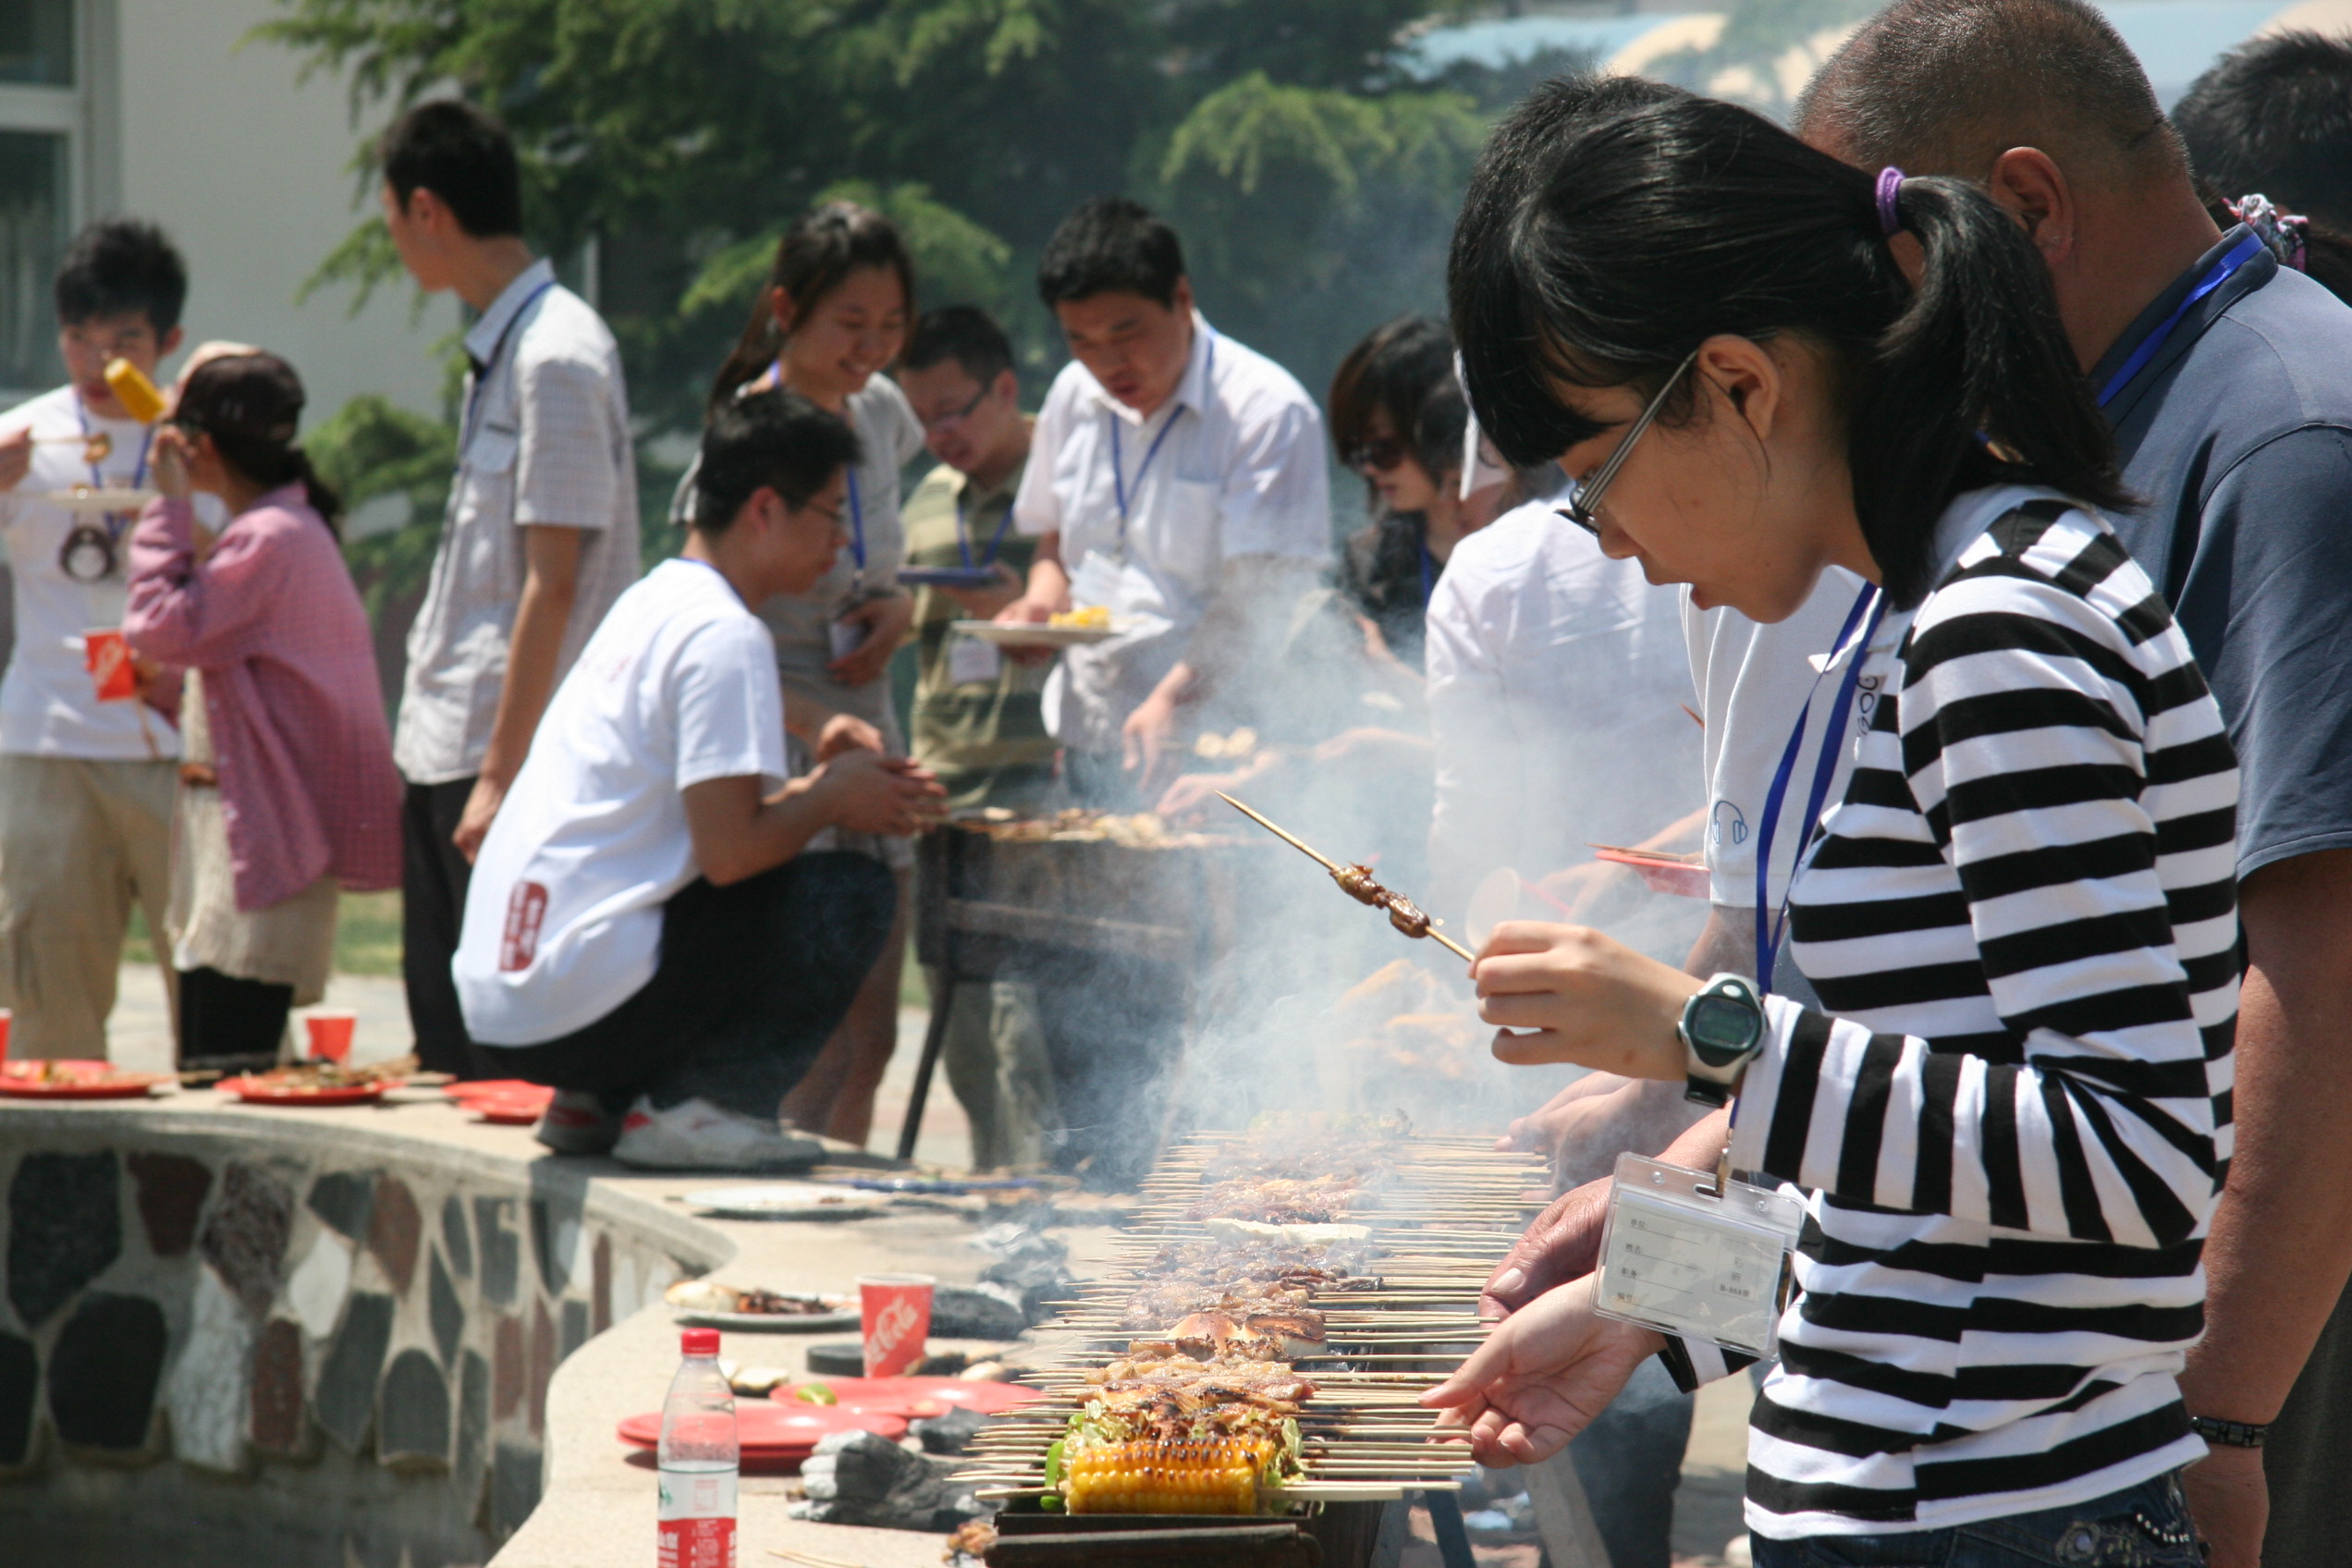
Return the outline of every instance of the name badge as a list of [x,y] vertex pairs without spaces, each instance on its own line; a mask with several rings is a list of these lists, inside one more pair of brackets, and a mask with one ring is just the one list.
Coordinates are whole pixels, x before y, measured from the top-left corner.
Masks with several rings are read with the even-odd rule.
[[1618,1159],[1603,1235],[1596,1310],[1601,1315],[1759,1358],[1773,1354],[1778,1327],[1792,1279],[1788,1261],[1804,1219],[1803,1205],[1776,1190],[1690,1170],[1624,1153]]
[[978,682],[996,682],[1002,666],[999,652],[995,645],[972,636],[951,634],[947,642],[949,681],[952,686]]
[[841,618],[827,623],[828,643],[831,658],[837,661],[856,651],[865,641],[870,628],[863,621]]

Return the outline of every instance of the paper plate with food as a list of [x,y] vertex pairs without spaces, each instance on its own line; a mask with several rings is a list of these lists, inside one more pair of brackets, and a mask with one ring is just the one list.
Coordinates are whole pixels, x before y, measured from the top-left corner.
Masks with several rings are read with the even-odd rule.
[[406,1084],[412,1058],[356,1067],[329,1060],[300,1061],[266,1072],[222,1079],[215,1087],[249,1105],[325,1107],[372,1104],[381,1099],[386,1091]]
[[952,622],[949,630],[1002,646],[1034,648],[1059,648],[1098,643],[1124,634],[1133,628],[1117,622],[1106,606],[1086,606],[1072,611],[1058,613],[1042,624],[960,619]]
[[116,486],[76,486],[46,493],[43,499],[76,514],[136,514],[159,495],[154,489]]
[[733,1287],[707,1280],[691,1280],[672,1286],[664,1296],[680,1324],[741,1331],[798,1332],[828,1331],[858,1328],[861,1320],[858,1296]]

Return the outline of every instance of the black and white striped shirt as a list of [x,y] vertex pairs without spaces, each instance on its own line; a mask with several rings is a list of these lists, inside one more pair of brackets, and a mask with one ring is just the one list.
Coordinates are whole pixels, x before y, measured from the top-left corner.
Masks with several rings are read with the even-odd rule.
[[1937,529],[1944,576],[1916,612],[1890,615],[1866,656],[1865,686],[1875,694],[1847,794],[1827,820],[1792,899],[1792,954],[1834,1019],[1770,998],[1770,1041],[1743,1083],[1731,1161],[1807,1189],[1808,1214],[1778,1368],[1754,1409],[1746,1509],[1751,1529],[1773,1538],[1937,1528],[2089,1501],[2199,1458],[2174,1378],[2202,1322],[2201,1242],[2228,1163],[2231,1053],[2239,978],[2233,865],[2237,770],[2221,716],[2166,606],[2104,524],[2048,492],[2011,486],[1957,497]]

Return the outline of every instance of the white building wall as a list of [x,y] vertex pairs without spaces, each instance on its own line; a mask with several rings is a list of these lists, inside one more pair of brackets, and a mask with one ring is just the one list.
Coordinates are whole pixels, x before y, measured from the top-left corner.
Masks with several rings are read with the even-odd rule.
[[[337,284],[295,302],[302,283],[363,214],[349,162],[358,140],[343,82],[321,72],[298,87],[299,59],[278,45],[240,43],[254,25],[283,13],[269,0],[83,0],[114,10],[112,24],[84,31],[98,54],[111,31],[116,54],[110,92],[102,87],[93,112],[116,109],[117,174],[90,181],[102,201],[109,182],[117,195],[104,208],[157,221],[172,235],[189,262],[192,285],[185,319],[190,344],[215,337],[254,342],[289,360],[302,375],[310,395],[309,423],[325,420],[356,394],[377,393],[421,412],[439,413],[442,374],[432,347],[457,328],[458,312],[448,295],[436,298],[415,316],[415,292],[404,277],[380,288],[357,318],[348,314],[353,292]],[[365,117],[369,132],[389,116],[380,105]]]

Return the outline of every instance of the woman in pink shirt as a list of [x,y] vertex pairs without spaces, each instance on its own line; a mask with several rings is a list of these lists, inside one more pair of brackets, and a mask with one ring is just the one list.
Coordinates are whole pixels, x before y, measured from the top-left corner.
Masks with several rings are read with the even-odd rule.
[[[276,1060],[289,1009],[320,1000],[331,963],[337,888],[369,891],[400,883],[399,793],[366,615],[345,566],[333,523],[340,506],[293,442],[305,396],[293,369],[274,356],[255,351],[209,360],[189,374],[167,426],[157,435],[153,469],[160,497],[150,504],[133,538],[126,636],[137,653],[189,674],[181,705],[184,757],[175,829],[169,943],[180,981],[180,1058],[182,1068],[263,1068]],[[221,496],[232,519],[209,547],[202,547],[190,498],[197,490]]]

